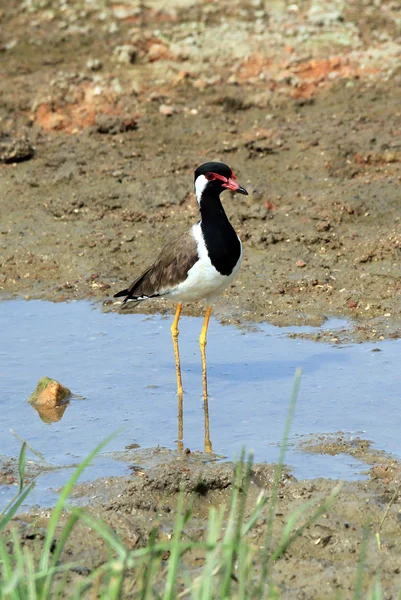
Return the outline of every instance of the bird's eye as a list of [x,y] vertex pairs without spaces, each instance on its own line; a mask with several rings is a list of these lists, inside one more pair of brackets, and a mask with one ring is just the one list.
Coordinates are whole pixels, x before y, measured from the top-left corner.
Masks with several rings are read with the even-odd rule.
[[209,172],[205,174],[205,178],[209,181],[211,181],[215,179],[214,174]]

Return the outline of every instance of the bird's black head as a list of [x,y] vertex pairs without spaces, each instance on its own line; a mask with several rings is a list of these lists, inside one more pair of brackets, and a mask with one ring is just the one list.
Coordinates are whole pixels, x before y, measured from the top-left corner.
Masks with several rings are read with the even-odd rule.
[[218,195],[225,189],[230,189],[248,196],[248,192],[235,181],[236,177],[231,168],[226,164],[219,162],[207,162],[197,168],[194,175],[195,189],[198,200],[199,200],[205,190]]

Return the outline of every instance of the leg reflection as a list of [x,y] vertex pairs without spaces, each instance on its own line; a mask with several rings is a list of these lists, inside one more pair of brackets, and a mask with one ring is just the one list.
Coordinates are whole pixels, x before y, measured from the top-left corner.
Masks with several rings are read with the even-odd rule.
[[178,393],[178,430],[177,447],[178,451],[183,451],[184,448],[183,443],[183,394]]
[[[204,453],[213,453],[212,443],[210,437],[209,415],[208,402],[208,398],[204,396],[203,398],[204,402]],[[178,394],[178,424],[177,447],[178,451],[182,452],[184,450],[183,433],[184,429],[183,418],[183,394]]]
[[205,435],[204,440],[204,449],[205,453],[209,453],[213,452],[212,444],[210,439],[209,418],[208,395],[204,396],[204,431]]

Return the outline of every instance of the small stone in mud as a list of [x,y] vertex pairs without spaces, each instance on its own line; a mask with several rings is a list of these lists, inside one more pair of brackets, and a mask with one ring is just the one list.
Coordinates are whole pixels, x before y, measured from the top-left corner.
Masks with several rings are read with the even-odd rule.
[[100,114],[96,116],[94,128],[97,133],[115,135],[119,133],[123,133],[137,129],[137,121],[135,117],[130,117],[124,118],[116,116]]
[[58,406],[72,394],[68,388],[59,383],[59,382],[48,377],[42,377],[39,381],[34,392],[31,395],[28,400],[32,404],[43,406],[52,407]]
[[154,62],[168,58],[169,54],[169,52],[167,48],[164,44],[158,43],[154,43],[149,47],[148,54],[148,59],[150,62]]
[[121,45],[120,46],[116,46],[113,52],[113,56],[115,60],[119,63],[128,64],[134,64],[136,60],[137,55],[137,51],[134,45]]
[[102,69],[103,68],[103,64],[102,61],[96,58],[89,58],[87,61],[87,68],[92,71],[98,71]]
[[354,309],[358,307],[358,301],[356,301],[352,299],[350,299],[347,304],[347,308],[352,309]]
[[26,137],[21,137],[21,138],[4,141],[0,141],[0,161],[7,163],[13,163],[22,162],[31,159],[34,155],[34,148]]
[[175,111],[174,107],[168,105],[162,104],[159,108],[159,112],[164,115],[167,116],[171,116],[173,115]]
[[299,260],[296,262],[296,266],[300,268],[304,268],[306,265],[306,264],[303,260]]

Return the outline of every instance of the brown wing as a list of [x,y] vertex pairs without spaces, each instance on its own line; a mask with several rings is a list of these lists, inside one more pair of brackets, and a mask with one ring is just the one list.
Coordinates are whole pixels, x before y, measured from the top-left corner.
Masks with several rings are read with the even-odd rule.
[[160,253],[155,263],[144,272],[141,276],[137,278],[129,288],[118,293],[115,297],[122,296],[126,296],[125,302],[129,300],[139,300],[169,293],[173,289],[186,278],[188,272],[198,259],[197,245],[191,231],[189,231],[180,237],[166,245]]

